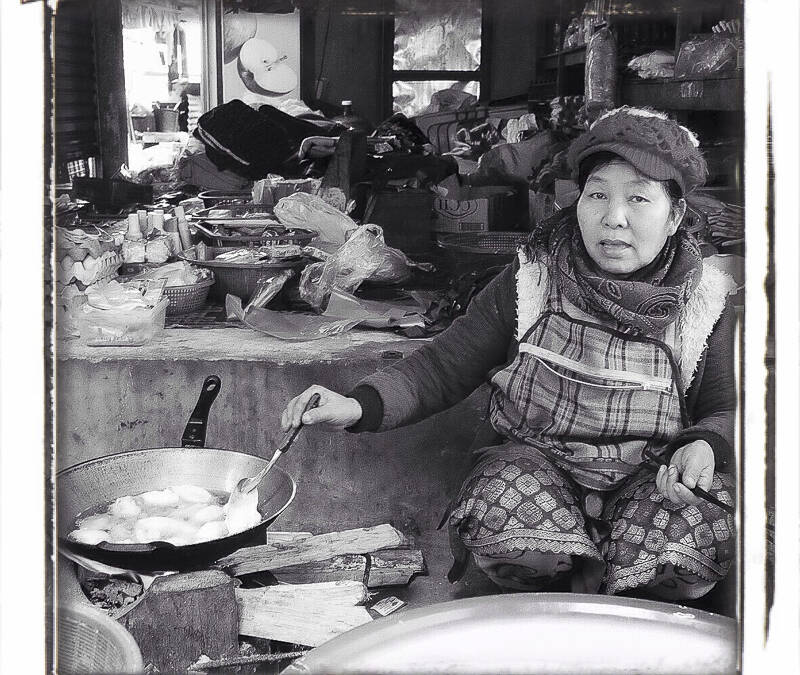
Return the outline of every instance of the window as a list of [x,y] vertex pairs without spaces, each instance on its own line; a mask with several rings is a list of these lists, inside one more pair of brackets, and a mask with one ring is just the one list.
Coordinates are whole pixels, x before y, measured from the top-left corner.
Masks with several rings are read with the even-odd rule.
[[393,110],[412,116],[427,112],[435,112],[443,107],[451,110],[464,100],[477,100],[486,89],[487,69],[481,58],[481,48],[485,38],[485,18],[481,0],[395,0],[392,82],[392,98]]

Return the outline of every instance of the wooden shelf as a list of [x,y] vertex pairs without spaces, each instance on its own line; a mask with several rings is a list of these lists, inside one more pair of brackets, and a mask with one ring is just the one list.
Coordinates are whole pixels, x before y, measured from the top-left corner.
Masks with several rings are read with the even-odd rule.
[[621,84],[621,103],[634,106],[650,106],[657,109],[688,110],[716,110],[737,111],[742,109],[743,101],[744,82],[741,74],[728,74],[724,76],[701,79],[676,78],[664,79],[642,79],[624,78]]
[[558,57],[563,54],[564,66],[566,67],[585,64],[586,52],[586,44],[580,46],[542,56],[540,60],[541,65],[546,69],[556,69],[558,66]]

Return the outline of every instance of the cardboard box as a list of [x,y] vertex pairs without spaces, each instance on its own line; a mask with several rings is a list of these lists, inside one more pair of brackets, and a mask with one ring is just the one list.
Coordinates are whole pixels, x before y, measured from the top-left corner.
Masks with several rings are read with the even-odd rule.
[[461,186],[452,175],[438,186],[446,190],[446,196],[436,196],[433,204],[434,216],[433,229],[438,232],[450,232],[455,233],[510,229],[511,225],[516,224],[517,217],[514,188],[506,186]]

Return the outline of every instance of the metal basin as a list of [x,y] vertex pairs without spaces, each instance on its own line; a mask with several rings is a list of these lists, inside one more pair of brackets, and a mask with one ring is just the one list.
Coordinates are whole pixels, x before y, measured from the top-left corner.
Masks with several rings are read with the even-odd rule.
[[561,593],[527,593],[464,599],[406,611],[358,627],[313,650],[283,671],[283,675],[340,674],[416,674],[457,673],[594,675],[599,674],[707,675],[737,672],[737,628],[734,619],[677,605],[627,598]]

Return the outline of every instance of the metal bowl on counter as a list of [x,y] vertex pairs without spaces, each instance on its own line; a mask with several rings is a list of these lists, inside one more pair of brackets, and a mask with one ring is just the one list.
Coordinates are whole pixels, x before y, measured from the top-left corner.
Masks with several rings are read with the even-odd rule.
[[304,655],[282,671],[282,675],[324,675],[455,674],[520,674],[597,675],[601,674],[704,675],[736,673],[737,663],[737,628],[734,619],[678,605],[630,598],[564,593],[518,593],[463,599],[400,612],[348,631]]

